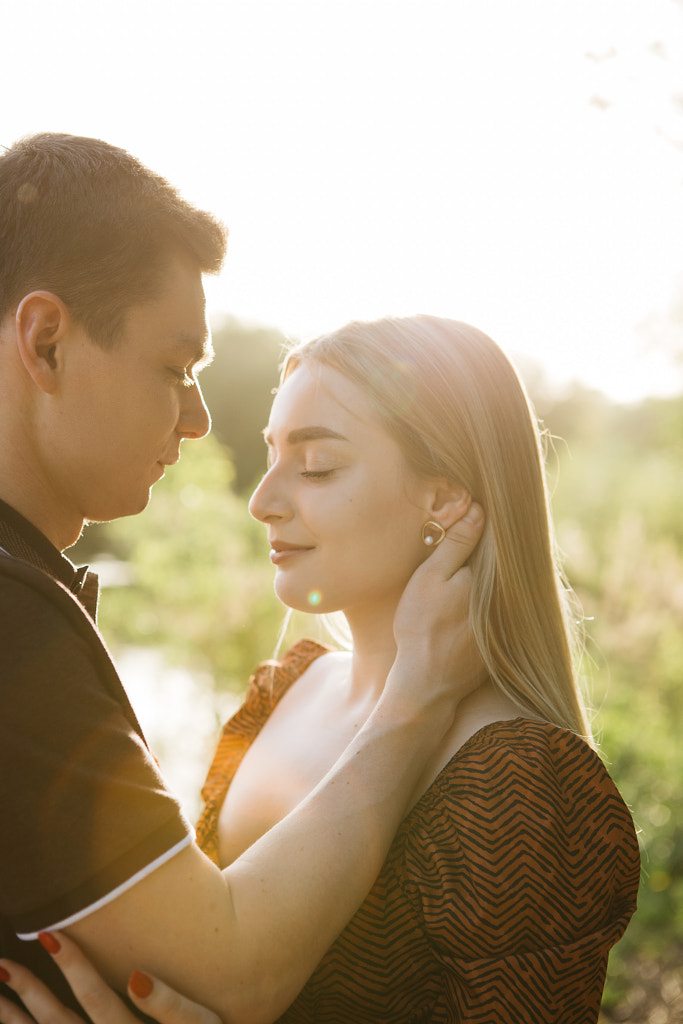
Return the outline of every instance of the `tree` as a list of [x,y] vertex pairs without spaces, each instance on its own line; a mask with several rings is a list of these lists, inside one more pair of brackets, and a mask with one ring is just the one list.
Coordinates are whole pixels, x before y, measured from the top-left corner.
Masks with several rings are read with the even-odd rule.
[[216,356],[212,364],[202,373],[201,382],[205,397],[213,419],[213,433],[231,452],[234,464],[234,487],[240,494],[250,490],[265,468],[265,449],[261,433],[267,422],[274,389],[278,383],[280,363],[286,343],[286,337],[276,329],[246,325],[230,319],[212,333]]

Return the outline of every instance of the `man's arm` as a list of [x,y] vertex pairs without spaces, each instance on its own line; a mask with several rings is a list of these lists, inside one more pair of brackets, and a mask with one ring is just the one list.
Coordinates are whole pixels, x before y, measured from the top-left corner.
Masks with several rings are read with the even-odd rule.
[[478,683],[480,670],[467,624],[469,570],[457,571],[473,549],[482,528],[476,513],[458,524],[411,580],[397,618],[398,655],[378,707],[328,775],[300,806],[222,873],[194,847],[185,849],[116,899],[66,929],[111,981],[123,989],[130,972],[137,968],[155,974],[219,1014],[224,1021],[272,1021],[290,1004],[323,954],[371,888],[428,757],[452,722],[458,701]]

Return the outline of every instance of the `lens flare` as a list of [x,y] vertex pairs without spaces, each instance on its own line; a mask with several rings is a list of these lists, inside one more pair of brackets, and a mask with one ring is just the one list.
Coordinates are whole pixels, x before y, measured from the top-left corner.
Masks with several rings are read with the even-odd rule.
[[321,601],[322,596],[320,592],[316,590],[314,590],[309,593],[307,598],[309,605],[313,606],[317,606]]

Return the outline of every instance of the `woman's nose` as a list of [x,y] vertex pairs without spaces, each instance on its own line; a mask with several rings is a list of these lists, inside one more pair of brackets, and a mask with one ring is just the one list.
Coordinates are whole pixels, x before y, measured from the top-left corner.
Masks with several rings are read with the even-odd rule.
[[276,518],[285,518],[288,514],[288,503],[277,485],[277,479],[276,466],[271,466],[267,471],[251,496],[248,507],[252,517],[264,524]]

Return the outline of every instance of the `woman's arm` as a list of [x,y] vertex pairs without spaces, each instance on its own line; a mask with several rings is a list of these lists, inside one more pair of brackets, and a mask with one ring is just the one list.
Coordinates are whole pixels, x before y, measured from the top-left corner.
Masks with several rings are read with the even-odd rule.
[[417,571],[406,590],[396,620],[397,657],[376,710],[326,778],[300,806],[222,873],[194,847],[186,849],[127,891],[67,930],[110,981],[122,990],[130,973],[136,968],[158,976],[216,1012],[225,1021],[272,1022],[290,1004],[325,951],[369,891],[429,755],[452,723],[458,701],[476,685],[482,672],[468,627],[469,571],[461,568],[481,533],[482,519],[476,510],[449,532],[448,538]]

